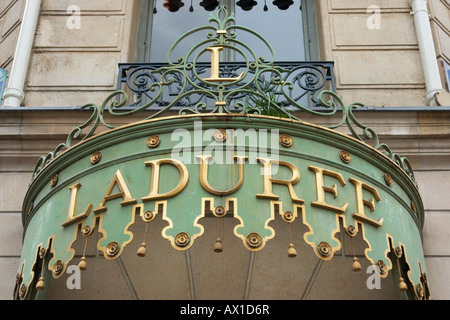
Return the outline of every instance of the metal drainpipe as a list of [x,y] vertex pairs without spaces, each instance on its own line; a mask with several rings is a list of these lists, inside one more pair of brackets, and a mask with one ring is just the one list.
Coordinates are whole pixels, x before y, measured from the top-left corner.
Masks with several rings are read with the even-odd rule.
[[427,7],[427,0],[409,0],[412,8],[411,14],[414,15],[415,28],[416,30],[421,58],[423,71],[426,85],[426,101],[429,106],[437,106],[435,95],[440,92],[444,92],[442,85],[435,49]]
[[40,11],[41,4],[41,0],[26,0],[25,8],[18,40],[16,47],[13,63],[9,79],[8,86],[4,92],[4,107],[20,107],[23,101],[25,96],[23,91],[32,49]]

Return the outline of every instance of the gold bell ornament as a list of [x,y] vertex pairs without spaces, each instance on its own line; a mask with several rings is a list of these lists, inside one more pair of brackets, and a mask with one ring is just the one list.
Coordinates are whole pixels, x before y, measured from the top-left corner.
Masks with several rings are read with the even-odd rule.
[[36,289],[39,290],[43,290],[45,286],[44,282],[44,278],[41,276],[39,279],[38,284],[37,282]]
[[400,277],[399,286],[399,290],[402,291],[407,291],[408,289],[407,285],[402,277],[401,279]]
[[137,252],[137,255],[140,257],[144,257],[146,254],[146,244],[144,241],[139,248]]
[[214,252],[215,252],[219,253],[223,251],[222,240],[219,238],[217,238],[214,248]]
[[361,271],[361,264],[359,262],[357,257],[354,257],[353,259],[353,263],[352,268],[354,272],[358,272]]
[[297,255],[296,249],[295,249],[293,244],[291,243],[290,243],[288,251],[288,257],[291,258],[295,258]]
[[84,255],[81,259],[81,260],[78,265],[79,269],[82,270],[86,270],[87,267],[86,258]]

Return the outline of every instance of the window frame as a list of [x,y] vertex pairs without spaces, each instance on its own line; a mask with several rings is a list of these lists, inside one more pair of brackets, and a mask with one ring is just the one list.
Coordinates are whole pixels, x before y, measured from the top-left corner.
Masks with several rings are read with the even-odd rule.
[[[140,1],[137,34],[136,47],[135,62],[145,63],[150,61],[151,43],[152,43],[151,38],[153,19],[154,1],[143,0],[145,1]],[[315,0],[301,0],[301,4],[303,23],[303,30],[305,54],[305,61],[319,61],[318,34],[318,27]],[[235,7],[235,1],[231,0],[220,0],[220,4],[225,5],[233,11]]]

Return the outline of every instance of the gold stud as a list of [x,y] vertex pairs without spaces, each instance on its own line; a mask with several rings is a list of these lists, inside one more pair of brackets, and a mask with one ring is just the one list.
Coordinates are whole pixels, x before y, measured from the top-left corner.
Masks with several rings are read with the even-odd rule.
[[280,144],[285,147],[288,148],[292,146],[293,144],[293,140],[291,136],[287,134],[282,134],[280,137]]
[[182,233],[177,234],[175,238],[175,244],[179,247],[185,247],[189,244],[190,240],[190,238],[188,234],[184,232],[180,232]]
[[384,176],[385,181],[388,186],[392,186],[393,184],[393,180],[390,174],[388,173],[387,172]]
[[226,140],[227,139],[227,135],[225,130],[224,129],[220,129],[215,131],[213,136],[215,141],[220,142],[222,142]]
[[102,154],[98,151],[97,151],[93,153],[90,158],[90,162],[93,164],[97,164],[101,159],[102,158]]
[[294,221],[294,214],[292,212],[288,211],[286,211],[282,216],[283,220],[288,223],[290,223]]
[[24,284],[23,283],[19,290],[19,298],[23,300],[26,297],[28,289],[26,285]]
[[120,249],[120,247],[118,243],[114,241],[114,242],[109,243],[106,248],[106,255],[110,257],[114,257],[115,256],[119,253]]
[[156,148],[160,143],[160,139],[158,135],[152,135],[148,138],[147,143],[148,147],[152,148]]
[[50,186],[53,187],[57,185],[58,181],[58,174],[54,174],[51,179],[50,182]]
[[318,250],[321,255],[325,257],[327,257],[331,256],[332,252],[332,248],[331,247],[328,243],[324,242],[320,242],[318,246]]
[[54,276],[58,276],[63,270],[64,265],[63,264],[61,260],[59,260],[53,265],[52,272]]
[[213,212],[215,216],[220,217],[224,217],[226,213],[225,208],[221,206],[217,206],[214,210],[214,212]]
[[378,260],[377,262],[377,266],[379,270],[381,275],[385,275],[388,271],[388,269],[386,265],[383,260]]
[[351,157],[349,153],[346,151],[344,150],[340,152],[340,156],[341,160],[345,163],[350,163],[351,159]]

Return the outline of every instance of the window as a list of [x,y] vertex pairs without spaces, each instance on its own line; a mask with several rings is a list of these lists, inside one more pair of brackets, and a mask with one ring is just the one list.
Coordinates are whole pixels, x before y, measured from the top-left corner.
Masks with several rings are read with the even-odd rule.
[[[229,12],[235,12],[235,24],[244,26],[253,30],[267,39],[274,51],[276,61],[304,61],[317,60],[317,31],[314,4],[314,0],[261,0],[257,1],[241,0],[237,1],[227,0],[183,0],[151,0],[142,2],[138,35],[137,62],[167,62],[167,54],[171,45],[182,35],[192,29],[209,24],[208,20],[211,13],[216,13],[218,5],[226,5]],[[265,56],[266,52],[258,52],[264,47],[250,37],[237,33],[237,38],[249,45],[257,55]],[[178,53],[184,57],[184,50],[190,49],[192,44],[205,39],[200,33],[196,38],[178,46],[179,52],[174,52],[174,58]],[[221,61],[238,61],[243,60],[231,50],[224,52]]]

